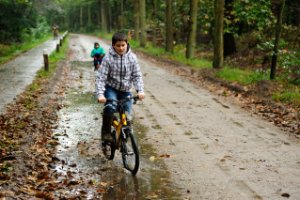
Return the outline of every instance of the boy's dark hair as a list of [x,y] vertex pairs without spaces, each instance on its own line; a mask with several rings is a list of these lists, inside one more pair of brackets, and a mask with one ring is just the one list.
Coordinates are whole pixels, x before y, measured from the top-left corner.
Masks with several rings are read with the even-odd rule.
[[94,45],[95,48],[97,44],[99,46],[100,46],[98,42],[95,42]]
[[128,43],[127,35],[123,32],[118,32],[114,34],[112,38],[112,45],[116,44],[116,42],[121,41],[126,41],[124,42]]

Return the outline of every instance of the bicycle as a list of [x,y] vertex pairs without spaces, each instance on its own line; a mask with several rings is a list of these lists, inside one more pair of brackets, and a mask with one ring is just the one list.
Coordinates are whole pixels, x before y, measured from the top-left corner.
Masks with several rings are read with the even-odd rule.
[[98,70],[102,62],[104,55],[101,55],[101,56],[98,54],[94,56],[94,71]]
[[113,140],[112,142],[102,141],[102,149],[103,153],[108,160],[113,160],[115,155],[115,151],[119,149],[122,155],[122,159],[124,168],[130,171],[134,176],[138,172],[139,166],[139,152],[136,140],[134,136],[132,127],[128,125],[127,120],[128,120],[123,106],[127,101],[134,100],[133,104],[136,104],[136,102],[139,98],[136,96],[132,97],[128,97],[124,99],[118,100],[111,99],[107,99],[107,102],[113,102],[117,103],[117,111],[114,115],[112,123],[112,129],[111,133]]

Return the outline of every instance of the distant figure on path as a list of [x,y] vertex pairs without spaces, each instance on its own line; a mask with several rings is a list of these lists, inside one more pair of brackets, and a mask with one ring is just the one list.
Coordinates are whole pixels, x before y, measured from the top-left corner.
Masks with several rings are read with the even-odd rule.
[[98,42],[95,42],[94,44],[94,48],[91,53],[91,57],[94,58],[94,71],[98,70],[102,62],[103,56],[104,58],[105,53],[104,49],[101,47],[100,46]]
[[56,39],[58,38],[59,28],[57,24],[55,24],[52,26],[53,38]]

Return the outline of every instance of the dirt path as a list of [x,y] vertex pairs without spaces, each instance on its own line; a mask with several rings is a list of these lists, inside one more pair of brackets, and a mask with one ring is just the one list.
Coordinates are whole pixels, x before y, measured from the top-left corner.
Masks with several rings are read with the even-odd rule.
[[169,73],[158,67],[156,63],[141,59],[141,65],[145,76],[146,94],[148,95],[143,107],[136,110],[137,115],[141,122],[149,127],[148,137],[157,148],[162,155],[171,155],[165,160],[175,181],[184,191],[190,191],[189,195],[195,199],[281,199],[289,193],[291,199],[298,199],[300,195],[299,189],[300,162],[299,143],[285,134],[269,123],[258,119],[233,105],[229,102]]
[[23,92],[27,85],[29,85],[33,80],[37,71],[43,67],[43,53],[44,49],[49,54],[54,51],[58,40],[51,39],[33,49],[17,57],[13,60],[0,66],[0,81],[1,79],[0,88],[0,113],[3,113],[7,104],[12,102],[16,97],[18,95]]
[[[138,184],[127,174],[122,171],[120,158],[112,162],[105,161],[98,149],[99,142],[99,131],[101,126],[100,107],[96,106],[93,98],[94,86],[94,75],[89,57],[89,53],[96,39],[88,36],[72,35],[69,45],[72,49],[70,82],[66,100],[66,108],[61,111],[61,121],[57,133],[61,144],[58,148],[58,157],[64,163],[56,166],[64,175],[76,168],[76,173],[83,178],[88,176],[93,180],[98,180],[97,184],[107,184],[114,187],[113,191],[130,191],[129,199],[196,199],[228,199],[232,200],[249,199],[299,199],[300,195],[300,147],[299,142],[295,140],[269,123],[250,115],[224,99],[210,93],[177,76],[173,75],[160,67],[160,63],[152,61],[142,56],[138,56],[143,72],[147,98],[142,104],[135,107],[136,122],[143,125],[147,130],[146,135],[137,133],[139,140],[142,157],[141,170],[137,176]],[[125,195],[121,192],[119,196],[113,197],[120,200]],[[101,42],[107,52],[108,46]],[[97,192],[90,190],[90,196]],[[64,169],[66,162],[69,167]],[[112,198],[108,195],[106,199]],[[109,195],[117,194],[114,192]]]

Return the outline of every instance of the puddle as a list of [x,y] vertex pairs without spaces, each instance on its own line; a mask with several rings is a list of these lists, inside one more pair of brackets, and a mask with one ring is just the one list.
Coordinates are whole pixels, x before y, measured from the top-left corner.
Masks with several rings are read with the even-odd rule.
[[123,168],[120,152],[116,151],[116,158],[112,161],[105,160],[100,148],[100,135],[102,119],[101,116],[103,105],[97,104],[93,92],[94,88],[88,88],[94,85],[94,75],[89,63],[76,63],[70,72],[78,78],[71,83],[65,99],[65,108],[60,111],[60,121],[58,129],[54,133],[59,142],[57,149],[56,161],[53,167],[59,175],[58,180],[66,184],[66,188],[55,192],[56,196],[75,197],[83,197],[87,199],[181,199],[174,184],[170,180],[170,175],[162,159],[152,161],[148,158],[152,156],[157,156],[152,146],[148,144],[145,138],[145,128],[135,122],[134,128],[139,145],[140,153],[140,169],[137,175],[133,176]]

